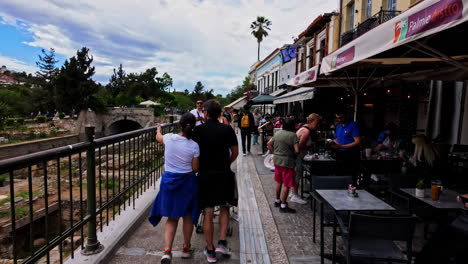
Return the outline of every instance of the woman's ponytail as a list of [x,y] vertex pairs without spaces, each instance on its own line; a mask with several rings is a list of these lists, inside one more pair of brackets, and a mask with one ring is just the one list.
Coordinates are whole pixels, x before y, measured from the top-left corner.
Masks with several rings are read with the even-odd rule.
[[188,112],[184,114],[183,114],[179,122],[179,125],[183,134],[187,139],[191,139],[193,134],[193,128],[195,127],[196,119],[194,115],[189,112]]

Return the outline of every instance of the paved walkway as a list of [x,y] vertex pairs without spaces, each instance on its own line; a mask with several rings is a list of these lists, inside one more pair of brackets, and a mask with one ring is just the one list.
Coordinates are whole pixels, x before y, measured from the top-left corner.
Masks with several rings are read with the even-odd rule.
[[[283,214],[273,206],[274,196],[274,187],[273,172],[263,166],[263,159],[260,155],[260,146],[252,146],[252,154],[245,157],[241,154],[233,167],[237,176],[239,195],[239,205],[238,210],[239,222],[231,221],[233,228],[233,236],[228,238],[229,245],[233,253],[230,259],[220,259],[218,263],[237,263],[260,264],[279,263],[283,264],[308,263],[312,264],[319,263],[319,238],[316,244],[312,244],[312,218],[309,204],[304,205],[290,204],[293,208],[297,209],[297,214]],[[109,263],[158,263],[163,253],[164,245],[163,237],[164,225],[161,224],[154,229],[145,218],[138,222],[133,231],[129,232],[109,261]],[[192,243],[195,249],[194,259],[188,260],[180,259],[180,247],[182,243],[181,223],[179,229],[175,238],[173,263],[207,263],[203,250],[205,246],[203,234],[194,233]],[[218,227],[215,222],[215,241]]]

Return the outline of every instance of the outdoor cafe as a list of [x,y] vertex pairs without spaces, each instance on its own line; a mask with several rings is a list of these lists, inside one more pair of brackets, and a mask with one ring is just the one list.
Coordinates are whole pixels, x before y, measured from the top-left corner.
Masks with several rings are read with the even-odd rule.
[[[452,263],[465,263],[468,243],[456,244],[467,239],[468,232],[467,197],[462,195],[468,193],[468,118],[466,111],[468,105],[466,95],[468,71],[468,47],[459,37],[468,33],[468,1],[425,1],[343,46],[323,59],[317,80],[307,85],[315,88],[315,92],[326,91],[333,84],[342,88],[343,93],[338,92],[338,100],[348,100],[352,114],[349,119],[359,122],[366,132],[361,139],[358,171],[343,173],[343,165],[336,158],[336,151],[330,147],[336,123],[331,112],[326,124],[319,127],[314,148],[302,160],[301,194],[305,197],[310,195],[314,224],[314,242],[320,242],[321,264],[325,258],[343,263],[360,263],[364,261],[377,261],[411,263],[417,255],[433,256],[428,251],[438,250],[438,255],[453,254]],[[319,221],[319,241],[315,240],[315,221]],[[325,247],[326,241],[332,241],[331,253]],[[337,249],[338,236],[342,242],[342,249]],[[413,243],[419,243],[418,251],[414,251]],[[415,235],[424,239],[415,242]],[[317,94],[314,99],[320,100]]]

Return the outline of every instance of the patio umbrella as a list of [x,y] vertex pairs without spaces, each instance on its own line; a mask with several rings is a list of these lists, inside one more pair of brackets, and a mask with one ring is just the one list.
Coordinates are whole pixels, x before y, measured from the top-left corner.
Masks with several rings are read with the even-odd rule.
[[145,105],[147,107],[151,105],[160,105],[160,103],[149,100],[145,101],[139,104],[140,105]]
[[269,95],[260,95],[258,96],[257,96],[251,100],[252,104],[273,104],[273,100],[277,97]]

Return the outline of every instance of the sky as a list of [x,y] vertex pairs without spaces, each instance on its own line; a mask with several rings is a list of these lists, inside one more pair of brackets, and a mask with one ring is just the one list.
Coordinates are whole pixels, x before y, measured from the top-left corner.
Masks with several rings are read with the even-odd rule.
[[61,66],[66,59],[75,55],[77,50],[84,46],[89,47],[96,69],[95,80],[103,84],[107,83],[114,69],[121,64],[127,73],[142,72],[151,67],[156,67],[160,76],[166,71],[173,79],[173,88],[180,91],[193,89],[197,81],[201,81],[207,90],[213,89],[215,94],[225,95],[241,83],[247,75],[251,65],[257,61],[257,42],[251,33],[250,24],[259,16],[264,16],[272,22],[271,31],[261,44],[260,59],[264,58],[276,48],[292,42],[318,15],[338,10],[338,1],[334,0],[101,0],[76,0],[72,1],[56,0],[0,0],[0,64],[17,71],[37,72],[36,63],[42,49],[54,48],[59,62],[56,66]]

